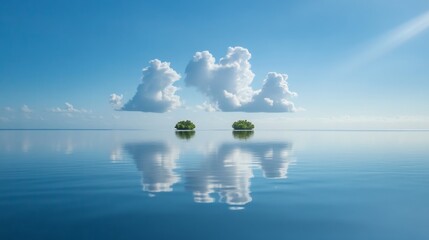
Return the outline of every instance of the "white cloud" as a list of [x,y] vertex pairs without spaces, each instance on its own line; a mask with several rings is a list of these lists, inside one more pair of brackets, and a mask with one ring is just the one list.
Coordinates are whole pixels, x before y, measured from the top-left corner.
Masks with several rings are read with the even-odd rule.
[[209,51],[197,52],[189,63],[186,69],[186,75],[185,82],[187,86],[193,86],[203,93],[207,95],[213,104],[217,104],[220,110],[225,111],[232,111],[251,101],[254,92],[250,86],[254,78],[254,74],[251,70],[251,66],[249,62],[251,55],[247,49],[240,47],[230,47],[225,57],[220,59],[218,64]]
[[389,52],[404,44],[429,28],[429,11],[426,12],[404,23],[388,32],[377,39],[372,44],[368,46],[356,56],[345,64],[342,68],[349,70],[356,68],[384,55]]
[[274,102],[272,99],[268,98],[264,98],[264,100],[268,105],[273,106]]
[[21,111],[24,113],[30,113],[34,111],[28,107],[28,106],[24,104],[21,108]]
[[253,101],[243,107],[243,110],[249,112],[295,112],[296,110],[294,103],[288,100],[289,98],[297,96],[297,93],[290,91],[288,85],[287,81],[288,77],[286,74],[282,74],[271,72],[267,76],[264,82],[263,88],[254,95]]
[[0,122],[8,122],[9,120],[9,118],[0,116]]
[[113,93],[110,95],[109,102],[113,108],[117,110],[122,108],[123,102],[122,103],[123,99],[123,95],[121,95],[123,94],[119,95],[115,93]]
[[219,108],[217,104],[212,104],[207,102],[203,102],[201,105],[197,105],[197,108],[201,110],[203,110],[209,112],[214,112],[219,111]]
[[85,109],[78,109],[76,108],[71,104],[67,102],[66,103],[64,108],[57,107],[50,110],[51,112],[60,113],[86,113],[91,112]]
[[372,50],[372,55],[380,55],[389,51],[401,45],[406,42],[415,37],[422,32],[429,28],[429,11],[426,11],[425,13],[414,18],[398,27],[392,31],[388,34],[375,45]]
[[173,86],[173,83],[180,79],[180,75],[171,67],[169,62],[162,62],[157,59],[149,61],[149,66],[143,69],[142,83],[138,86],[136,95],[124,105],[120,110],[129,111],[156,112],[165,112],[176,108],[181,105],[180,97],[176,95],[177,87]]
[[226,56],[220,59],[218,63],[209,51],[197,52],[189,63],[185,71],[186,75],[185,81],[186,85],[195,87],[209,98],[210,102],[202,105],[208,109],[213,110],[213,108],[207,107],[211,105],[222,111],[232,112],[236,111],[251,112],[292,112],[296,110],[295,105],[288,99],[297,95],[289,90],[287,80],[287,75],[273,72],[268,74],[261,90],[254,90],[251,85],[255,76],[251,69],[250,59],[251,55],[247,48],[239,47],[229,47]]
[[13,112],[14,110],[14,109],[8,106],[6,107],[4,107],[4,111],[9,112]]

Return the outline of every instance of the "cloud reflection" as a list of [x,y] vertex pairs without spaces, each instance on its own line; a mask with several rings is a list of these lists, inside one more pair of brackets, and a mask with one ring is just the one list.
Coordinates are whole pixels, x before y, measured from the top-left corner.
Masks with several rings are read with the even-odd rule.
[[160,142],[135,143],[125,144],[123,148],[134,160],[138,169],[142,174],[142,180],[143,190],[152,193],[173,191],[172,186],[182,179],[186,190],[192,193],[194,202],[201,203],[210,203],[217,202],[226,203],[233,210],[243,209],[245,205],[252,201],[251,188],[251,179],[259,175],[271,179],[286,179],[289,165],[293,160],[291,155],[292,144],[288,142],[265,142],[257,143],[241,142],[228,142],[217,145],[207,153],[199,153],[200,158],[181,171],[183,178],[178,176],[176,163],[180,156],[186,157],[187,152],[179,152],[179,148]]
[[5,152],[31,154],[37,152],[51,152],[68,155],[74,154],[78,148],[81,152],[82,150],[91,148],[94,143],[94,136],[89,133],[66,131],[42,131],[21,130],[17,131],[5,131],[0,134],[0,152],[5,151]]
[[251,166],[253,157],[250,153],[234,147],[230,145],[221,145],[218,149],[210,154],[203,160],[198,168],[186,171],[186,180],[185,185],[187,190],[193,193],[195,202],[206,203],[215,202],[215,198],[212,193],[218,193],[218,202],[224,202],[230,205],[243,205],[250,202],[252,198],[250,194],[250,179],[254,176],[253,171]]
[[172,186],[180,180],[179,175],[175,172],[176,166],[176,162],[179,157],[179,150],[164,143],[160,142],[149,142],[145,143],[130,143],[123,146],[126,152],[130,154],[134,160],[138,170],[142,172],[142,177],[141,182],[143,191],[146,191],[152,193],[173,191]]
[[252,201],[251,190],[251,180],[254,176],[254,169],[261,169],[262,173],[265,178],[279,179],[287,177],[288,166],[292,161],[290,143],[274,143],[224,143],[206,157],[198,168],[186,171],[186,188],[193,193],[195,202],[207,203],[216,201],[214,192],[218,194],[218,201],[226,203],[231,206],[233,210],[242,209],[243,206]]

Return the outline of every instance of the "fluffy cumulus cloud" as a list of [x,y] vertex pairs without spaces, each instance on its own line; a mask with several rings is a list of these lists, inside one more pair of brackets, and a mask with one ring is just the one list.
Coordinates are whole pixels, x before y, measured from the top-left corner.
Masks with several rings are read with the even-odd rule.
[[293,97],[297,96],[297,93],[290,91],[288,85],[287,81],[288,77],[286,74],[281,74],[273,72],[269,72],[266,77],[262,89],[257,91],[252,100],[249,104],[244,105],[242,108],[243,111],[252,112],[291,112],[296,111],[294,104],[289,99]]
[[219,111],[219,106],[218,108],[217,104],[212,104],[207,102],[203,102],[201,105],[197,105],[197,108],[201,110],[203,110],[207,112],[214,112]]
[[[129,111],[156,112],[165,112],[176,108],[181,105],[180,97],[176,95],[177,87],[173,86],[173,83],[180,79],[180,75],[172,68],[170,67],[170,63],[161,61],[157,59],[149,61],[149,66],[143,69],[142,83],[137,87],[137,91],[133,98],[126,103],[120,110]],[[122,96],[114,96],[114,102],[122,101]]]
[[110,95],[109,102],[113,108],[118,110],[122,108],[123,102],[123,96],[122,94],[120,95],[113,93]]
[[295,104],[288,99],[297,95],[296,93],[290,91],[287,83],[288,75],[272,72],[267,74],[262,89],[255,90],[251,86],[255,76],[251,69],[251,65],[249,61],[251,58],[251,54],[246,48],[240,47],[229,47],[226,56],[217,61],[209,51],[197,52],[189,63],[185,71],[186,75],[185,81],[186,85],[195,87],[209,98],[209,103],[205,103],[202,108],[212,110],[216,109],[221,111],[234,112],[232,111],[253,112],[291,112],[296,111]]

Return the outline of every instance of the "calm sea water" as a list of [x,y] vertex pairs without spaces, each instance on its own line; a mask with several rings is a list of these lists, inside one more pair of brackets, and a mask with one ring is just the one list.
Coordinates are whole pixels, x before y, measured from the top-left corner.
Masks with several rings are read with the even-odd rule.
[[224,131],[198,131],[194,133],[167,131],[0,131],[0,239],[253,239],[404,239],[429,240],[429,132],[369,132],[347,131],[338,132],[318,131],[257,131],[253,133]]

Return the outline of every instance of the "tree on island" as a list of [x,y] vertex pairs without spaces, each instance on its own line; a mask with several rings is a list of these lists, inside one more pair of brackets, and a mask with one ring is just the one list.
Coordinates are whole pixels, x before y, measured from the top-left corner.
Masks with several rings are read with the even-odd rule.
[[179,130],[192,130],[196,127],[194,123],[193,123],[189,120],[179,121],[175,126],[176,129]]
[[250,121],[244,120],[241,120],[234,122],[232,126],[234,130],[253,130],[254,126]]

